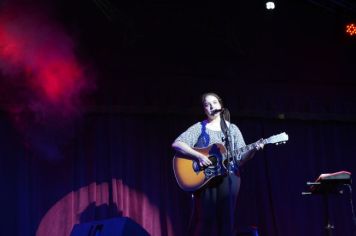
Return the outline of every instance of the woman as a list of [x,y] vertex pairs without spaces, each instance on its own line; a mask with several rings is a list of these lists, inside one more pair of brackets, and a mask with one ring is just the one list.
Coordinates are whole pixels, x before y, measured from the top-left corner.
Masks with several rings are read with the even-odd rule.
[[[236,235],[234,231],[234,214],[236,206],[236,202],[241,182],[237,164],[231,163],[228,167],[226,174],[215,177],[200,189],[193,193],[194,206],[193,217],[190,223],[189,231],[190,235],[219,235],[223,236]],[[229,144],[231,150],[235,150],[246,145],[245,144],[243,137],[238,127],[234,124],[228,122],[221,113],[224,111],[222,99],[216,93],[207,93],[202,95],[202,100],[203,106],[207,119],[193,125],[184,132],[173,142],[172,147],[177,151],[184,155],[190,156],[196,159],[199,163],[201,167],[207,167],[212,164],[211,160],[205,154],[193,149],[207,147],[216,143],[220,143],[226,146]],[[263,144],[259,144],[257,148],[242,154],[244,159],[251,158],[257,149],[263,148]],[[225,126],[228,132],[222,132]]]

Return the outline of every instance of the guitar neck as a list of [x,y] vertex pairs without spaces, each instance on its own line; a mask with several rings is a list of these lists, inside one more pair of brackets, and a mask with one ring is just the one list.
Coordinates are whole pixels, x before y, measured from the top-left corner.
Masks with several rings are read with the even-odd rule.
[[263,145],[270,144],[275,144],[277,145],[281,143],[285,143],[289,139],[288,135],[284,132],[277,135],[274,135],[266,139],[261,139],[253,143],[237,149],[232,151],[232,153],[234,156],[238,156],[239,154],[244,153],[257,148],[259,144],[265,144]]
[[264,139],[257,141],[253,143],[237,149],[233,151],[235,156],[239,154],[239,153],[243,153],[257,148],[259,142],[260,143],[266,144],[267,143],[265,139]]

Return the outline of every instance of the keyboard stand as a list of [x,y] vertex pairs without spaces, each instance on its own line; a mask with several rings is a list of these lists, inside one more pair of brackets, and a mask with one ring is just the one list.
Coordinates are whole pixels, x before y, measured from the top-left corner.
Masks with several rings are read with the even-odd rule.
[[334,194],[339,195],[343,194],[343,186],[351,184],[351,173],[346,171],[342,171],[329,174],[321,174],[315,182],[308,182],[306,183],[309,188],[309,192],[303,192],[302,195],[322,195],[323,199],[324,214],[325,232],[325,236],[332,236],[333,234],[334,225],[331,223],[329,209],[329,195]]

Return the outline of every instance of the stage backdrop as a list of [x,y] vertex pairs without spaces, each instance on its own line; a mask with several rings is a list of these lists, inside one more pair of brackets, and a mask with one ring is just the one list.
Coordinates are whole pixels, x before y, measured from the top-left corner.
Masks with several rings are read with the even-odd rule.
[[[171,143],[179,133],[204,116],[197,114],[201,107],[196,107],[194,114],[138,111],[132,112],[106,111],[89,112],[72,126],[71,135],[67,135],[65,142],[59,137],[63,132],[52,133],[44,137],[42,152],[36,149],[30,139],[14,126],[13,122],[4,113],[0,118],[0,159],[1,185],[3,186],[1,224],[1,235],[42,236],[58,236],[69,235],[74,224],[122,216],[133,219],[152,235],[185,235],[190,213],[190,195],[182,191],[176,184],[172,170],[172,156]],[[256,118],[233,115],[232,119],[240,128],[247,143],[285,131],[289,134],[290,139],[286,144],[279,146],[268,145],[242,168],[242,185],[239,198],[237,221],[240,229],[250,226],[256,226],[261,235],[323,235],[325,213],[321,196],[302,196],[301,192],[306,190],[305,182],[314,180],[322,173],[346,170],[356,173],[354,136],[356,129],[355,122],[346,121]],[[335,225],[335,235],[352,236],[352,217],[350,205],[350,195],[347,188],[342,196],[333,196],[330,200],[330,215]],[[62,140],[57,147],[58,140]]]

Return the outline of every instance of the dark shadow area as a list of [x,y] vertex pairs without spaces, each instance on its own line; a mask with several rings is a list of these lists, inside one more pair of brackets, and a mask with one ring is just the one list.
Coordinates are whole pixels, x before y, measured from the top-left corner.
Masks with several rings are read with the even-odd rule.
[[103,235],[107,235],[140,236],[150,236],[141,226],[131,219],[127,217],[121,217],[119,218],[113,218],[105,220],[97,221],[93,221],[93,222],[75,225],[70,235],[71,236],[80,236]]
[[91,203],[80,215],[80,223],[86,223],[95,220],[103,220],[113,218],[122,217],[122,212],[118,210],[117,206],[114,204],[106,205],[108,204],[103,204],[97,207],[95,203]]

